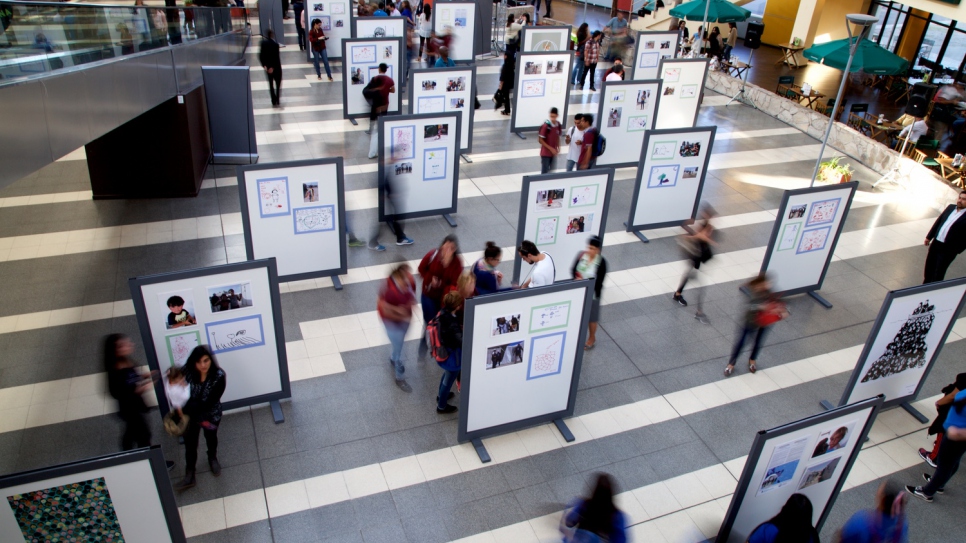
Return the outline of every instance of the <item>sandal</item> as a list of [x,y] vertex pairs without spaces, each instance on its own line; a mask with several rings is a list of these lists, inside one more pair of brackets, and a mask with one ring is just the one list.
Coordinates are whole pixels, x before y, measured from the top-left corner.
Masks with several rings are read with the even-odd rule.
[[589,344],[585,344],[584,349],[586,351],[588,351],[594,348],[596,344],[596,341],[595,343]]
[[749,361],[749,370],[752,374],[756,373],[757,369],[755,362]]
[[728,367],[727,365],[724,371],[724,376],[727,377],[731,376],[734,370],[734,367],[729,365]]

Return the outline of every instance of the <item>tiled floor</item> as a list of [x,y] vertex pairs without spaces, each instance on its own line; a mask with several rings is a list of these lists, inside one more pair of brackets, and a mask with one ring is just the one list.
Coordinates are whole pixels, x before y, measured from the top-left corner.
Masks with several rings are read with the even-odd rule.
[[[876,175],[858,166],[860,187],[821,293],[836,305],[828,311],[804,296],[790,298],[791,318],[776,326],[760,359],[760,372],[720,379],[741,304],[738,284],[758,270],[783,189],[805,186],[819,149],[816,141],[767,116],[712,95],[704,101],[698,124],[719,126],[704,197],[719,210],[720,248],[700,281],[711,326],[702,325],[668,299],[683,269],[674,227],[648,232],[648,246],[622,231],[618,219],[609,224],[605,252],[612,266],[604,292],[598,347],[585,356],[574,417],[567,422],[578,440],[568,444],[547,424],[485,440],[494,462],[482,465],[469,445],[456,443],[456,420],[432,410],[439,368],[416,357],[415,325],[405,351],[412,394],[397,391],[385,363],[387,341],[373,310],[379,282],[394,261],[415,260],[452,230],[441,218],[406,222],[416,245],[380,253],[351,248],[344,290],[335,291],[327,279],[282,284],[282,308],[294,397],[283,404],[287,422],[275,426],[266,405],[227,414],[220,430],[221,477],[200,473],[198,486],[177,497],[190,541],[555,542],[559,513],[596,470],[612,473],[621,486],[620,506],[630,516],[634,541],[699,542],[715,535],[756,432],[820,412],[819,400],[838,398],[887,290],[918,284],[925,250],[920,243],[936,213],[906,193],[870,191]],[[91,201],[83,152],[78,152],[0,191],[0,281],[6,286],[0,326],[0,472],[9,473],[116,451],[120,427],[104,389],[98,339],[113,330],[139,337],[127,284],[128,277],[244,260],[234,170],[212,166],[199,197],[187,200]],[[317,82],[296,46],[284,49],[283,109],[270,108],[262,73],[252,72],[261,163],[325,156],[344,156],[349,219],[357,227],[375,224],[375,163],[365,158],[369,140],[362,130],[341,119],[339,83]],[[458,229],[466,263],[476,259],[486,240],[497,241],[511,255],[522,175],[537,172],[535,141],[515,138],[487,98],[496,84],[498,65],[484,61],[478,72],[483,107],[475,118],[473,164],[460,164]],[[927,443],[923,427],[901,410],[881,414],[822,533],[827,540],[852,512],[870,505],[878,481],[889,475],[904,483],[916,481],[923,466],[914,451]],[[955,480],[935,504],[910,504],[912,541],[957,541],[964,526],[962,484]],[[924,396],[933,396],[964,366],[966,321],[961,318],[926,384]],[[635,168],[618,169],[610,212],[617,219],[628,214]],[[151,415],[154,434],[181,476],[183,449],[161,431],[159,416]],[[574,93],[571,112],[596,110],[596,93]],[[948,276],[966,275],[966,262],[957,261]],[[916,404],[930,414],[934,397]]]

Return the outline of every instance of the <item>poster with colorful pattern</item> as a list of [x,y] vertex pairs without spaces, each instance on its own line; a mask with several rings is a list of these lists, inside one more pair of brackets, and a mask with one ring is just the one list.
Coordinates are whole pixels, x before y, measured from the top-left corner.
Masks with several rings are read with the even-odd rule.
[[29,542],[59,541],[121,543],[125,541],[105,480],[101,477],[89,480],[6,497],[25,540]]

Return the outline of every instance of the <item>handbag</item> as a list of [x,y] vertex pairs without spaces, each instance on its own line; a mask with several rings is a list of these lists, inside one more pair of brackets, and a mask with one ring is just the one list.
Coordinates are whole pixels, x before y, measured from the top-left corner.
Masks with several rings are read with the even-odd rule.
[[189,417],[186,415],[178,417],[176,411],[170,411],[163,417],[163,427],[168,434],[174,437],[179,437],[183,435],[189,423]]
[[782,320],[787,313],[785,304],[777,300],[772,300],[765,303],[756,316],[756,324],[762,328],[770,326]]

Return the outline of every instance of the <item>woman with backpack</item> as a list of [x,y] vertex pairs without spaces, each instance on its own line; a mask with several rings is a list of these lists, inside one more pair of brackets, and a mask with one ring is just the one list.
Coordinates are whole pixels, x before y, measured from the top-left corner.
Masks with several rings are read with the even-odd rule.
[[610,543],[623,543],[627,541],[626,529],[627,521],[625,516],[614,504],[614,486],[610,475],[599,473],[589,497],[576,499],[570,506],[562,519],[561,530],[565,535],[564,541],[570,543],[596,541],[606,541]]
[[444,296],[442,302],[442,308],[439,313],[437,322],[440,345],[448,351],[445,361],[439,361],[437,356],[437,362],[443,370],[438,391],[436,412],[440,414],[447,414],[456,412],[458,407],[448,404],[452,387],[460,376],[463,337],[462,320],[459,314],[464,302],[463,298],[457,291],[451,291]]
[[[455,235],[448,235],[443,240],[439,247],[426,253],[418,266],[418,271],[422,279],[421,298],[423,317],[426,324],[436,317],[445,294],[457,288],[457,283],[464,267],[459,253],[458,240]],[[421,352],[425,352],[425,342],[420,346]]]
[[748,302],[745,312],[743,325],[740,331],[724,373],[727,378],[733,373],[735,364],[746,340],[754,336],[754,342],[748,363],[749,371],[754,374],[757,370],[756,362],[765,334],[769,327],[788,315],[784,305],[771,293],[771,283],[766,274],[760,274],[745,285],[748,292]]
[[409,265],[404,263],[395,267],[390,274],[380,292],[377,304],[377,311],[384,325],[391,344],[390,364],[394,369],[396,386],[405,392],[411,392],[413,388],[405,381],[405,368],[403,363],[402,354],[405,338],[411,322],[413,307],[416,303],[415,282]]

